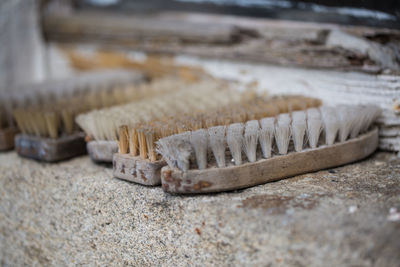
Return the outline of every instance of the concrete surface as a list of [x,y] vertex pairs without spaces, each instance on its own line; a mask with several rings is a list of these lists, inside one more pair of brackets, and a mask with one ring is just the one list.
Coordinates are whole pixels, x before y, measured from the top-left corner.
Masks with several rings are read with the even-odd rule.
[[38,265],[47,266],[84,265],[185,266],[189,265],[206,266],[242,265],[267,266],[400,266],[400,160],[394,154],[379,152],[367,160],[355,164],[301,176],[240,191],[213,195],[180,197],[166,194],[159,188],[146,187],[111,178],[111,169],[93,164],[88,157],[80,157],[57,165],[43,164],[20,158],[13,152],[0,154],[0,266]]

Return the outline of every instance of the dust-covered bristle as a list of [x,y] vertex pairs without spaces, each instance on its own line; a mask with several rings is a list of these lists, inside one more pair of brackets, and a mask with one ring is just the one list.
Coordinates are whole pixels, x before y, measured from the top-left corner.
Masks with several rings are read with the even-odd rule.
[[123,103],[148,96],[160,92],[149,91],[148,88],[142,85],[137,85],[139,80],[143,81],[143,77],[137,73],[129,71],[117,70],[111,70],[80,74],[70,79],[46,82],[32,85],[35,88],[8,98],[13,99],[13,104],[9,108],[19,129],[25,134],[43,137],[57,138],[62,135],[69,135],[75,132],[78,128],[75,124],[75,116],[81,113],[94,109],[101,108]]
[[153,94],[149,97],[138,101],[132,101],[128,104],[113,107],[94,111],[78,116],[76,121],[86,134],[96,140],[117,140],[118,136],[118,127],[122,125],[128,125],[130,128],[135,127],[139,124],[164,120],[179,115],[196,112],[220,105],[225,105],[228,103],[240,101],[240,95],[234,93],[226,88],[226,84],[215,80],[207,80],[194,84],[189,84],[183,81],[175,79],[161,79],[153,82],[146,86],[149,91],[161,91],[166,93]]
[[[268,118],[264,118],[259,121],[253,120],[244,124],[236,123],[225,126],[215,126],[209,129],[207,135],[204,129],[182,133],[192,137],[188,140],[181,138],[182,134],[169,136],[158,141],[158,150],[167,161],[170,167],[179,168],[185,171],[188,165],[192,168],[204,169],[210,167],[220,167],[231,166],[233,161],[235,165],[286,154],[290,152],[299,152],[306,149],[315,149],[322,146],[330,146],[337,142],[345,142],[350,138],[354,138],[370,129],[373,122],[380,114],[380,109],[375,106],[342,106],[311,108],[304,111],[297,111]],[[175,146],[179,144],[181,154],[177,153]],[[243,159],[242,154],[246,154],[247,160]],[[185,169],[180,168],[184,161]],[[201,137],[201,142],[195,139]],[[208,154],[213,156],[204,157]],[[345,118],[346,114],[350,118]],[[196,158],[200,155],[201,159]]]
[[[133,126],[136,130],[145,129],[149,127],[154,127],[155,124],[164,126],[169,128],[168,134],[160,135],[153,137],[151,142],[155,143],[160,137],[201,129],[208,129],[211,137],[209,141],[211,146],[214,150],[218,151],[219,147],[218,144],[218,132],[212,131],[214,126],[219,126],[233,124],[228,130],[228,138],[227,143],[235,151],[241,151],[243,145],[246,147],[245,154],[250,161],[255,161],[256,158],[255,153],[259,135],[259,126],[257,120],[267,116],[274,116],[280,113],[307,107],[310,106],[319,106],[320,102],[316,100],[299,96],[292,96],[269,98],[246,92],[241,95],[240,101],[225,102],[218,105],[210,105],[202,110],[198,110],[192,109],[191,114],[177,114],[172,117],[158,119],[154,119],[147,123],[142,122],[139,126]],[[256,120],[252,122],[248,122],[254,127],[246,127],[247,131],[240,134],[244,134],[243,140],[231,139],[231,135],[237,136],[237,131],[240,131],[241,123],[245,123],[249,120]],[[224,151],[215,152],[217,156],[217,163],[221,165],[226,164],[218,158],[224,158]],[[201,153],[201,150],[197,149],[199,145],[192,137],[195,153]],[[241,152],[234,153],[236,162],[241,163]],[[219,96],[214,93],[213,99],[216,104]],[[201,97],[195,103],[201,103]],[[212,145],[215,140],[217,145]],[[202,166],[202,160],[198,163]],[[142,145],[139,142],[139,149]],[[146,140],[146,144],[151,143]],[[211,97],[206,96],[207,100]],[[302,101],[303,105],[298,104]],[[226,95],[221,97],[225,99]],[[151,159],[150,157],[145,157]]]

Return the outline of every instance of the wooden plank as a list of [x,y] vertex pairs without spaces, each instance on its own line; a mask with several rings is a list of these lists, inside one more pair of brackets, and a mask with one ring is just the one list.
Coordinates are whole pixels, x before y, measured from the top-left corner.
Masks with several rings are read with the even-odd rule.
[[222,58],[283,65],[346,70],[357,70],[367,72],[378,72],[383,69],[400,70],[399,60],[396,55],[400,51],[395,45],[400,43],[400,31],[384,29],[375,29],[360,27],[342,27],[337,25],[255,19],[227,16],[221,16],[198,14],[164,13],[149,15],[136,15],[132,16],[92,13],[73,13],[69,15],[63,15],[52,13],[45,13],[43,22],[45,35],[48,40],[60,42],[94,42],[109,46],[117,46],[152,52],[179,54],[187,54],[212,58]]

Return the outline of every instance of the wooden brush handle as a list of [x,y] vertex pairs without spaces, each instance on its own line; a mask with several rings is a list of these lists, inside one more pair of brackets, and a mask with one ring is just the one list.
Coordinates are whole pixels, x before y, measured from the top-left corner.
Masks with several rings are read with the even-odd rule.
[[372,130],[356,138],[329,146],[322,146],[318,148],[296,152],[257,161],[253,163],[246,163],[242,165],[222,168],[211,168],[203,170],[189,170],[186,173],[178,169],[172,169],[168,166],[163,167],[161,171],[161,178],[163,190],[170,193],[185,194],[207,193],[227,191],[249,187],[294,176],[301,174],[338,166],[360,160],[368,156],[375,151],[378,145],[378,128]]

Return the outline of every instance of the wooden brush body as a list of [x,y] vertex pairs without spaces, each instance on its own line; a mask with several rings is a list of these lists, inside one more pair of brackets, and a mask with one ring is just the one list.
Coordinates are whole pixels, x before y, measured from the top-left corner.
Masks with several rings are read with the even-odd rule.
[[15,147],[17,152],[20,156],[40,161],[49,162],[56,162],[72,158],[81,155],[86,154],[86,150],[85,135],[82,133],[77,133],[70,135],[66,136],[62,136],[56,139],[52,138],[46,138],[27,135],[22,134],[18,134],[15,138]]
[[202,170],[195,169],[184,172],[176,168],[172,168],[168,166],[162,168],[161,173],[162,187],[164,191],[175,194],[188,194],[211,193],[236,190],[283,179],[302,174],[339,166],[363,159],[368,156],[376,150],[378,145],[378,128],[374,129],[356,138],[342,143],[338,143],[331,146],[322,146],[315,149],[309,149],[298,152],[292,152],[288,154],[260,160],[255,162],[249,162],[242,165],[219,168],[215,167]]

